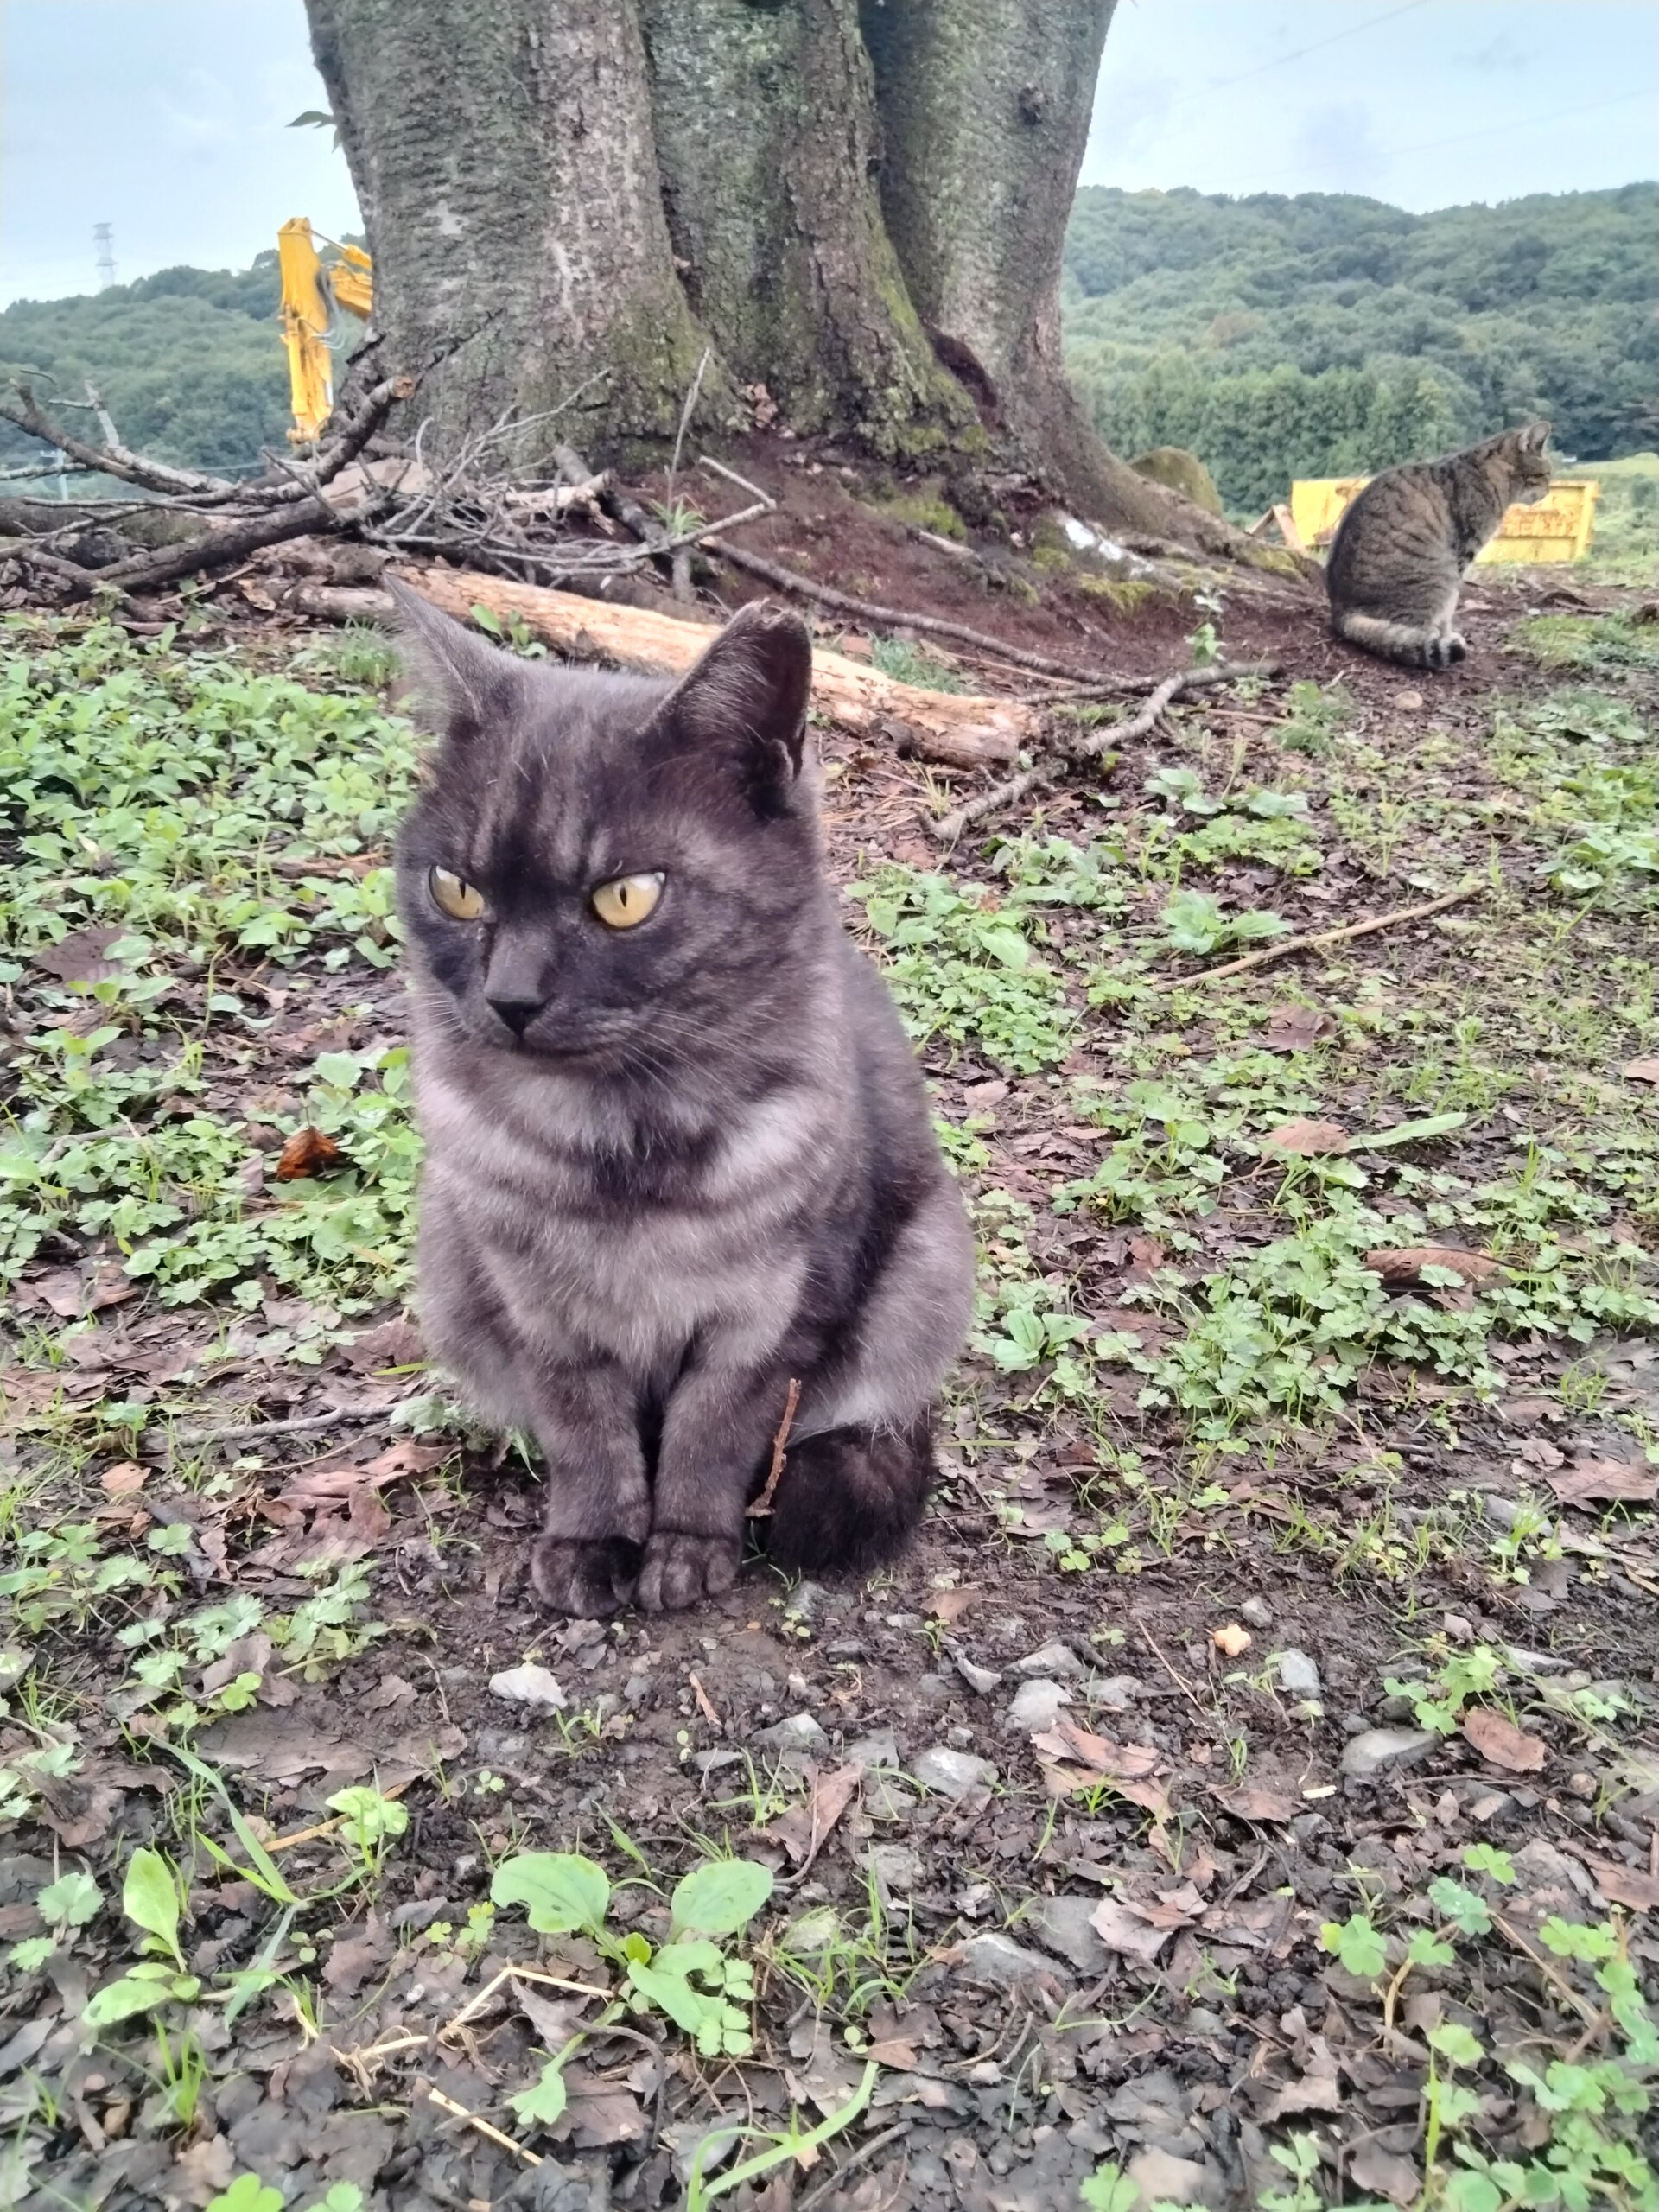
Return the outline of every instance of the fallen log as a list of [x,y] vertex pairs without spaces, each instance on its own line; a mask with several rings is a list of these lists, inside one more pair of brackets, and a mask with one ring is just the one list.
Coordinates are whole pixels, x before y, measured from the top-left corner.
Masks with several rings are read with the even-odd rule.
[[[817,648],[813,655],[816,702],[830,717],[846,728],[886,736],[902,752],[967,771],[1004,765],[1040,738],[1041,724],[1033,707],[992,696],[940,693],[905,683],[831,652]],[[631,668],[676,675],[690,665],[717,633],[713,626],[505,580],[479,572],[404,568],[397,575],[444,611],[464,620],[477,606],[503,620],[518,620],[538,639],[573,658],[603,658]]]

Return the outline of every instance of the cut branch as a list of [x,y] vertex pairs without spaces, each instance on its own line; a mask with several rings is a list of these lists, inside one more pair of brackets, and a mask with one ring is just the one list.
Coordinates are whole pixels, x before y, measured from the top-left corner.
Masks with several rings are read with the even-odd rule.
[[[814,653],[814,691],[823,709],[844,728],[889,736],[902,749],[950,766],[969,769],[1005,765],[1040,737],[1040,721],[1031,706],[995,697],[932,692],[901,682],[821,648]],[[401,571],[404,580],[445,611],[465,621],[477,605],[503,618],[516,618],[549,645],[573,657],[605,658],[631,667],[677,674],[692,664],[717,633],[714,626],[471,572],[435,569]]]
[[286,540],[331,530],[336,518],[321,498],[313,493],[291,504],[211,530],[179,543],[140,555],[102,570],[84,572],[86,589],[92,590],[102,586],[144,590],[201,571],[226,567],[256,550]]
[[1160,681],[1141,709],[1130,718],[1070,741],[1060,751],[928,823],[931,832],[940,843],[952,846],[970,827],[1009,810],[1026,797],[1061,779],[1072,768],[1096,761],[1122,745],[1147,734],[1170,704],[1180,696],[1239,678],[1270,677],[1280,672],[1278,662],[1209,666],[1179,671]]
[[135,454],[119,444],[100,450],[65,430],[43,412],[28,385],[17,381],[10,396],[0,395],[0,416],[62,452],[87,470],[105,474],[160,493],[200,499],[226,500],[238,497],[245,487],[226,479],[170,467]]

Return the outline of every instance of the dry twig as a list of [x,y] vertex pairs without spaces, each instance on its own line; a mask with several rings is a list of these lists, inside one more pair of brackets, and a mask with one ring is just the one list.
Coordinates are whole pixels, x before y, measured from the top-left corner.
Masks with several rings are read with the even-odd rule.
[[1147,734],[1171,702],[1189,692],[1247,677],[1268,677],[1279,672],[1276,661],[1187,669],[1160,680],[1135,716],[1067,741],[1057,753],[969,800],[941,817],[926,821],[931,833],[941,844],[953,845],[969,827],[1010,809],[1032,792],[1060,779],[1070,768],[1095,761],[1117,747]]
[[1268,965],[1297,951],[1323,949],[1430,917],[1483,893],[1486,886],[1478,881],[1415,906],[1328,930],[1283,938],[1251,953],[1188,976],[1149,978],[1146,987],[1154,990],[1169,990],[1196,986]]
[[791,1377],[783,1415],[772,1442],[771,1464],[766,1483],[759,1497],[747,1510],[748,1518],[768,1516],[772,1510],[772,1501],[785,1465],[785,1449],[800,1398],[801,1384],[798,1378]]

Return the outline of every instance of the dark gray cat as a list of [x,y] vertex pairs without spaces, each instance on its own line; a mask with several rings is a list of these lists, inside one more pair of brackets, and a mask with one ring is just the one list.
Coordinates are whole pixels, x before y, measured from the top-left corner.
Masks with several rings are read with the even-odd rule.
[[729,1587],[794,1379],[802,1388],[766,1533],[771,1555],[790,1568],[865,1567],[896,1551],[919,1515],[931,1469],[930,1402],[962,1345],[971,1305],[973,1248],[963,1202],[938,1152],[921,1077],[883,982],[843,933],[822,861],[815,774],[805,745],[811,641],[799,619],[764,602],[742,610],[680,683],[531,664],[503,653],[399,588],[412,668],[443,741],[398,845],[399,896],[412,972],[416,1103],[427,1147],[418,1262],[423,1320],[430,1347],[495,1421],[533,1432],[547,1459],[547,1513],[531,1567],[543,1600],[575,1616],[687,1606]]
[[1440,668],[1465,657],[1467,646],[1454,625],[1463,576],[1474,557],[1492,537],[1510,503],[1535,501],[1548,489],[1551,471],[1544,452],[1550,426],[1538,423],[1430,461],[1402,464],[1382,471],[1365,486],[1341,518],[1325,569],[1334,632],[1374,654],[1412,665]]

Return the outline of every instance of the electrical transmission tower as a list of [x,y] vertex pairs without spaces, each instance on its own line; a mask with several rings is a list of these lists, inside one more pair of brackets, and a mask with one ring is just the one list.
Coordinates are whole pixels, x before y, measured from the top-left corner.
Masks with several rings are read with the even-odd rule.
[[98,252],[97,266],[100,289],[110,288],[117,283],[117,270],[113,253],[112,228],[109,222],[99,222],[93,226],[93,236]]

